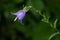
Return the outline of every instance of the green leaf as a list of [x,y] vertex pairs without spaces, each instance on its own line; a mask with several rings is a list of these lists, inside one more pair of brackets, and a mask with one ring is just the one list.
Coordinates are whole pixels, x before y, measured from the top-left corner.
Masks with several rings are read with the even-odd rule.
[[50,27],[50,25],[44,22],[41,22],[37,25],[39,26],[37,26],[32,30],[34,30],[33,33],[33,40],[48,40],[49,36],[55,32],[55,30]]
[[59,34],[60,34],[59,32],[55,32],[57,33],[52,34],[49,38],[48,40],[50,40],[55,36]]
[[54,27],[56,30],[56,25],[58,20],[57,18],[54,23]]

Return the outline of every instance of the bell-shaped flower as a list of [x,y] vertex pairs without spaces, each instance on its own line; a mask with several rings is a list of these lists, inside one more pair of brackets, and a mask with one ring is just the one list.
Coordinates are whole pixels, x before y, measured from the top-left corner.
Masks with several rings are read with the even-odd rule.
[[16,21],[18,18],[18,22],[19,20],[22,24],[22,21],[26,13],[24,10],[20,10],[15,13],[12,14],[16,16],[17,17],[13,20]]
[[26,7],[24,7],[23,10],[20,10],[15,13],[12,14],[16,16],[17,17],[13,20],[16,21],[18,18],[18,21],[22,24],[23,24],[22,21],[24,17],[25,16],[27,11],[32,7],[30,6]]

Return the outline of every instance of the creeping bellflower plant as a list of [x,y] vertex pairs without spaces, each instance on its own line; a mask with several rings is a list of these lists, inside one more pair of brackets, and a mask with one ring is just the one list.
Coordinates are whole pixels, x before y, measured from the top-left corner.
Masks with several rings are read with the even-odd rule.
[[26,6],[21,10],[20,10],[15,13],[12,14],[16,16],[17,17],[13,20],[16,21],[18,18],[18,22],[19,20],[21,24],[23,24],[22,21],[24,17],[25,16],[27,11],[32,7],[30,6]]

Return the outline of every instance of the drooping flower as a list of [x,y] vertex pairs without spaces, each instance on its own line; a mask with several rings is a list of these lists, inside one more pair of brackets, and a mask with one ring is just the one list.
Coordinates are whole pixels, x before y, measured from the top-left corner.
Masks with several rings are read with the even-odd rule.
[[26,13],[24,10],[19,10],[19,11],[13,14],[14,16],[15,14],[16,18],[14,21],[16,21],[16,19],[20,20],[21,21],[24,17]]
[[13,14],[14,15],[17,17],[13,20],[16,21],[18,18],[18,22],[19,20],[22,24],[22,21],[26,13],[24,10],[20,10]]
[[16,21],[18,18],[18,22],[19,20],[21,24],[23,24],[22,21],[24,17],[25,16],[27,11],[32,7],[31,6],[25,7],[24,6],[23,10],[20,10],[15,13],[12,14],[16,16],[17,17],[13,20]]

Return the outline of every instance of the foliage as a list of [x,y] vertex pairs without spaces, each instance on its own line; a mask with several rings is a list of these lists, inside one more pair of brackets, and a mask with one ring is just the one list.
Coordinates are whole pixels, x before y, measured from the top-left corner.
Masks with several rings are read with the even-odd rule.
[[[1,35],[0,33],[1,37],[0,35],[0,40],[60,40],[60,0],[0,0],[0,25],[1,23],[0,28],[1,29],[0,31]],[[18,12],[17,11],[22,9],[26,6],[32,6],[32,8],[27,12],[25,17],[22,22],[25,24],[23,26],[20,22],[16,21],[16,22],[13,21],[15,17],[10,13]]]

